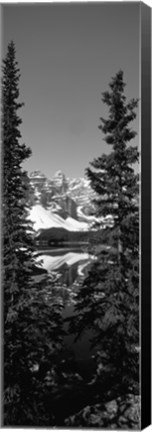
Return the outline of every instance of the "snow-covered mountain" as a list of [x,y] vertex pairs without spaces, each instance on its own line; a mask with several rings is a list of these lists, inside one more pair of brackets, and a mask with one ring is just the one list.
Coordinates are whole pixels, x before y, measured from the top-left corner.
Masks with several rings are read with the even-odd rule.
[[56,227],[64,228],[69,231],[85,231],[90,229],[95,219],[93,215],[93,207],[92,200],[94,197],[94,193],[91,188],[89,180],[85,178],[77,178],[69,179],[60,171],[56,172],[53,178],[49,179],[39,171],[35,171],[29,175],[30,185],[29,201],[31,206],[30,217],[34,224],[34,228],[37,232],[42,229],[46,229]]
[[84,231],[88,230],[88,223],[76,220],[69,216],[65,219],[60,216],[60,215],[53,211],[49,208],[47,209],[43,207],[39,204],[36,204],[31,208],[29,217],[30,219],[33,223],[33,227],[35,231],[39,231],[43,229],[54,228],[61,228],[61,227],[69,231]]

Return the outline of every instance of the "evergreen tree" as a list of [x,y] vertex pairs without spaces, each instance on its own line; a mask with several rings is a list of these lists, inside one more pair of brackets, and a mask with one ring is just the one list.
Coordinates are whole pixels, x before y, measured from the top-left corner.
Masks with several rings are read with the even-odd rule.
[[[3,151],[2,157],[3,165],[3,254],[4,264],[3,268],[4,272],[3,276],[4,290],[4,322],[5,336],[4,340],[6,348],[4,352],[5,374],[5,384],[7,380],[7,369],[11,370],[10,367],[14,351],[13,338],[15,343],[15,334],[13,337],[14,326],[17,322],[19,310],[29,294],[27,287],[29,282],[33,264],[32,251],[32,237],[28,234],[26,229],[27,223],[26,217],[28,212],[25,206],[25,191],[23,187],[23,179],[26,174],[21,167],[22,162],[32,153],[25,145],[18,142],[21,137],[19,127],[22,121],[18,115],[18,109],[24,105],[18,101],[19,95],[19,90],[18,86],[20,74],[15,57],[15,48],[12,41],[8,47],[6,58],[3,63],[2,94],[2,129]],[[12,377],[14,372],[12,369]]]
[[[90,328],[94,330],[93,344],[97,352],[96,356],[97,366],[96,382],[99,386],[99,394],[104,398],[129,392],[139,392],[139,207],[138,203],[139,181],[138,174],[135,173],[134,164],[138,162],[139,158],[138,148],[129,144],[136,134],[129,124],[135,119],[138,100],[134,99],[127,103],[124,91],[123,71],[119,71],[109,85],[109,91],[104,92],[102,99],[109,109],[108,119],[101,118],[101,123],[99,127],[105,136],[105,141],[111,148],[111,154],[105,154],[91,162],[91,166],[87,170],[87,175],[96,194],[95,205],[98,222],[97,227],[102,228],[102,235],[96,242],[96,259],[89,272],[78,294],[77,303],[75,311],[76,315],[71,324],[71,330],[77,332],[77,337],[86,329]],[[110,215],[110,223],[107,221]]]
[[44,400],[44,396],[50,389],[47,378],[50,372],[51,386],[55,386],[55,379],[52,373],[53,365],[57,365],[56,358],[62,346],[62,319],[61,315],[62,305],[58,300],[53,298],[51,290],[51,283],[47,278],[41,282],[35,282],[36,269],[32,227],[28,221],[27,190],[28,186],[27,175],[21,165],[30,155],[32,151],[20,142],[21,135],[20,131],[21,119],[18,114],[18,110],[24,105],[19,102],[19,82],[20,74],[15,56],[15,47],[12,41],[8,46],[6,57],[3,63],[2,90],[2,142],[3,182],[2,195],[3,199],[2,208],[3,256],[3,290],[4,312],[3,316],[4,330],[4,416],[3,420],[5,425],[32,425],[36,426],[48,425],[51,420],[51,413],[46,412]]

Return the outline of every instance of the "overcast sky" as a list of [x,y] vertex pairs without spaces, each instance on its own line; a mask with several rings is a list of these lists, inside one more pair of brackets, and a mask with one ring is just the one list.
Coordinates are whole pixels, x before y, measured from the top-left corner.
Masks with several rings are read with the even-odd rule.
[[[91,4],[25,4],[3,5],[3,56],[5,56],[8,43],[12,38],[16,46],[16,56],[21,73],[20,86],[20,98],[25,104],[20,113],[23,121],[22,130],[23,142],[32,149],[32,156],[24,166],[30,172],[34,170],[40,170],[49,177],[53,176],[56,171],[60,169],[69,177],[76,177],[83,176],[89,161],[107,151],[107,146],[104,142],[102,133],[98,128],[100,123],[99,118],[106,115],[105,107],[101,100],[101,93],[108,89],[108,85],[111,78],[121,68],[124,72],[124,79],[126,83],[126,95],[129,99],[133,97],[139,97],[139,21],[140,3],[101,3]],[[138,133],[138,116],[133,125]]]

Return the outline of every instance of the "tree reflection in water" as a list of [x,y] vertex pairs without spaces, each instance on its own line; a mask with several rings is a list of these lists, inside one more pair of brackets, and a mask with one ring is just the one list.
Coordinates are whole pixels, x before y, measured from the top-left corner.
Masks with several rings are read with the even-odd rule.
[[75,296],[78,289],[81,285],[83,280],[87,273],[92,258],[89,255],[89,254],[72,251],[66,252],[63,254],[51,251],[51,252],[46,254],[42,254],[41,259],[43,263],[42,266],[54,280],[53,288],[52,289],[52,293],[55,297],[59,296],[62,298],[65,308],[70,305],[74,303]]
[[89,339],[91,334],[86,334],[75,344],[74,334],[69,334],[68,325],[65,319],[74,313],[74,306],[76,299],[76,293],[81,287],[82,282],[89,268],[91,259],[87,254],[77,254],[71,252],[67,254],[54,257],[48,253],[41,256],[44,268],[48,271],[48,277],[50,281],[49,289],[47,292],[44,279],[44,289],[48,310],[50,307],[50,318],[57,307],[61,308],[62,330],[58,324],[52,321],[51,328],[57,325],[56,332],[59,333],[62,339],[62,347],[59,353],[57,352],[55,338],[53,342],[56,354],[52,359],[49,366],[47,361],[44,377],[38,363],[35,370],[34,375],[44,388],[43,395],[42,394],[44,412],[47,416],[47,423],[44,425],[57,426],[64,426],[64,420],[70,415],[82,408],[88,401],[89,394],[87,386],[95,366],[91,357]]

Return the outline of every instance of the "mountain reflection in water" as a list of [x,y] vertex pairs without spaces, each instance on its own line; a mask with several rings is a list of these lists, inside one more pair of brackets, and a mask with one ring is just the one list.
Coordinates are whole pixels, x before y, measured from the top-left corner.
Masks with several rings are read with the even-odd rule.
[[[74,314],[74,306],[76,303],[76,296],[78,291],[81,287],[83,281],[87,274],[94,257],[91,255],[81,250],[70,250],[64,249],[66,251],[54,249],[53,250],[41,251],[40,259],[42,263],[42,266],[50,275],[55,276],[55,283],[53,284],[52,291],[55,297],[61,298],[64,306],[63,317],[64,319]],[[90,350],[90,338],[92,335],[92,331],[87,331],[76,343],[74,335],[68,333],[68,324],[65,322],[64,328],[67,334],[64,338],[64,342],[67,348],[71,350],[75,356],[75,358],[78,362],[81,372],[87,376],[93,366],[92,357]]]
[[51,251],[43,251],[40,259],[42,262],[42,267],[50,274],[56,274],[57,278],[58,285],[69,287],[72,287],[73,284],[78,285],[81,279],[81,283],[85,276],[87,272],[88,267],[93,258],[87,253],[79,251],[67,251],[63,252],[55,250]]

